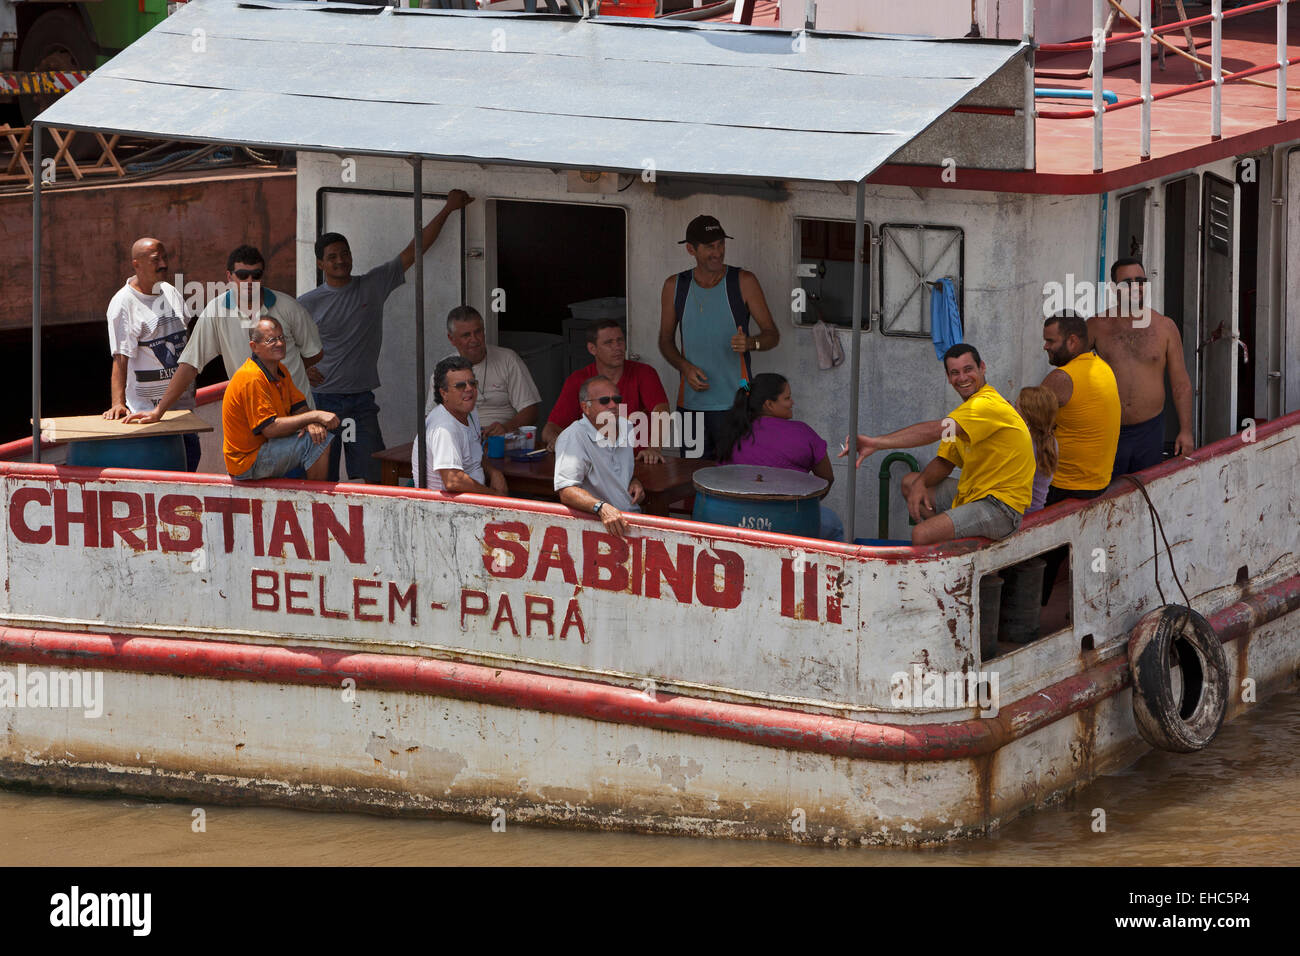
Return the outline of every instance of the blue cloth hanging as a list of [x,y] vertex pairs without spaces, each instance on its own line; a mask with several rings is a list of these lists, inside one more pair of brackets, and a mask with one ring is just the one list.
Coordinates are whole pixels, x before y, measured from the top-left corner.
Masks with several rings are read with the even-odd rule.
[[937,359],[941,360],[948,348],[963,341],[963,330],[953,281],[945,276],[936,283],[931,284],[930,303],[931,332]]

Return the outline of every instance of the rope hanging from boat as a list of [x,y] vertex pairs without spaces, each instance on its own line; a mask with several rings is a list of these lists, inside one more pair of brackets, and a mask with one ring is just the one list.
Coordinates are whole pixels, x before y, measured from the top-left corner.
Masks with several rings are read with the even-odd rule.
[[[1212,62],[1200,58],[1179,48],[1159,34],[1153,34],[1153,39],[1172,52],[1205,67],[1213,68]],[[1142,28],[1141,20],[1136,19],[1115,0],[1107,0],[1112,9],[1140,29]],[[1240,81],[1249,84],[1276,90],[1277,84],[1255,79],[1251,77],[1244,77]],[[1220,72],[1224,81],[1237,75],[1233,73]],[[1292,86],[1287,86],[1286,90],[1290,92],[1300,92],[1300,87]]]
[[1191,602],[1184,589],[1175,567],[1171,547],[1165,534],[1158,510],[1152,501],[1142,480],[1133,475],[1126,474],[1118,477],[1131,483],[1139,490],[1146,502],[1152,519],[1153,550],[1156,586],[1162,605],[1168,604],[1159,580],[1159,545],[1156,538],[1157,526],[1159,530],[1159,534],[1164,543],[1171,571],[1183,599],[1185,607],[1190,608]]

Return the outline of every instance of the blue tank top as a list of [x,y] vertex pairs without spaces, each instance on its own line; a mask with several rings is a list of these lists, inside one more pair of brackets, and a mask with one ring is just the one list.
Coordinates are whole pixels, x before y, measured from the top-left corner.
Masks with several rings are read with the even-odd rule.
[[703,288],[692,277],[681,320],[682,353],[686,360],[700,368],[708,378],[709,389],[697,392],[688,385],[684,386],[684,408],[698,411],[714,411],[730,409],[743,376],[740,354],[731,349],[731,340],[738,330],[728,297],[725,280],[710,288]]

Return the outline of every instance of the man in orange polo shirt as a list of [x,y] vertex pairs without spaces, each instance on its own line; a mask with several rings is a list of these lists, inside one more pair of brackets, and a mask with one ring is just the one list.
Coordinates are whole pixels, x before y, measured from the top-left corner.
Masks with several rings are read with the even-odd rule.
[[309,409],[302,393],[297,389],[282,362],[287,348],[282,328],[276,319],[263,317],[250,332],[250,356],[230,380],[222,402],[223,450],[227,471],[239,481],[281,477],[296,468],[303,468],[310,480],[326,480],[329,458],[324,453],[333,437],[329,431],[339,426],[338,418],[334,413]]

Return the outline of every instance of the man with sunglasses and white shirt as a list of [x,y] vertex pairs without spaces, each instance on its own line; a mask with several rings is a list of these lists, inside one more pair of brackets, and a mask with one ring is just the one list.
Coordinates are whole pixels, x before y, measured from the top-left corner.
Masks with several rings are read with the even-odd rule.
[[231,287],[208,303],[196,321],[167,390],[152,411],[130,415],[126,422],[152,423],[157,421],[192,385],[200,370],[220,354],[230,380],[248,358],[250,332],[261,318],[274,318],[282,329],[285,340],[285,355],[282,361],[294,385],[304,397],[310,410],[315,408],[307,371],[324,357],[319,333],[309,313],[290,295],[264,288],[265,261],[260,251],[253,246],[241,245],[229,254],[225,278]]
[[[434,490],[456,493],[465,492],[506,496],[508,492],[504,475],[483,461],[482,432],[475,411],[478,395],[478,383],[474,376],[473,365],[464,357],[456,355],[442,359],[435,368],[431,383],[432,396],[436,403],[425,419],[426,443],[426,464],[424,487]],[[419,440],[412,444],[412,474],[418,482]]]
[[624,400],[615,384],[598,374],[581,384],[578,397],[583,416],[564,429],[556,441],[553,481],[561,502],[574,510],[597,516],[609,532],[623,539],[628,528],[624,512],[640,512],[639,503],[644,497],[644,488],[634,476],[635,460],[628,421],[618,417],[618,409]]

